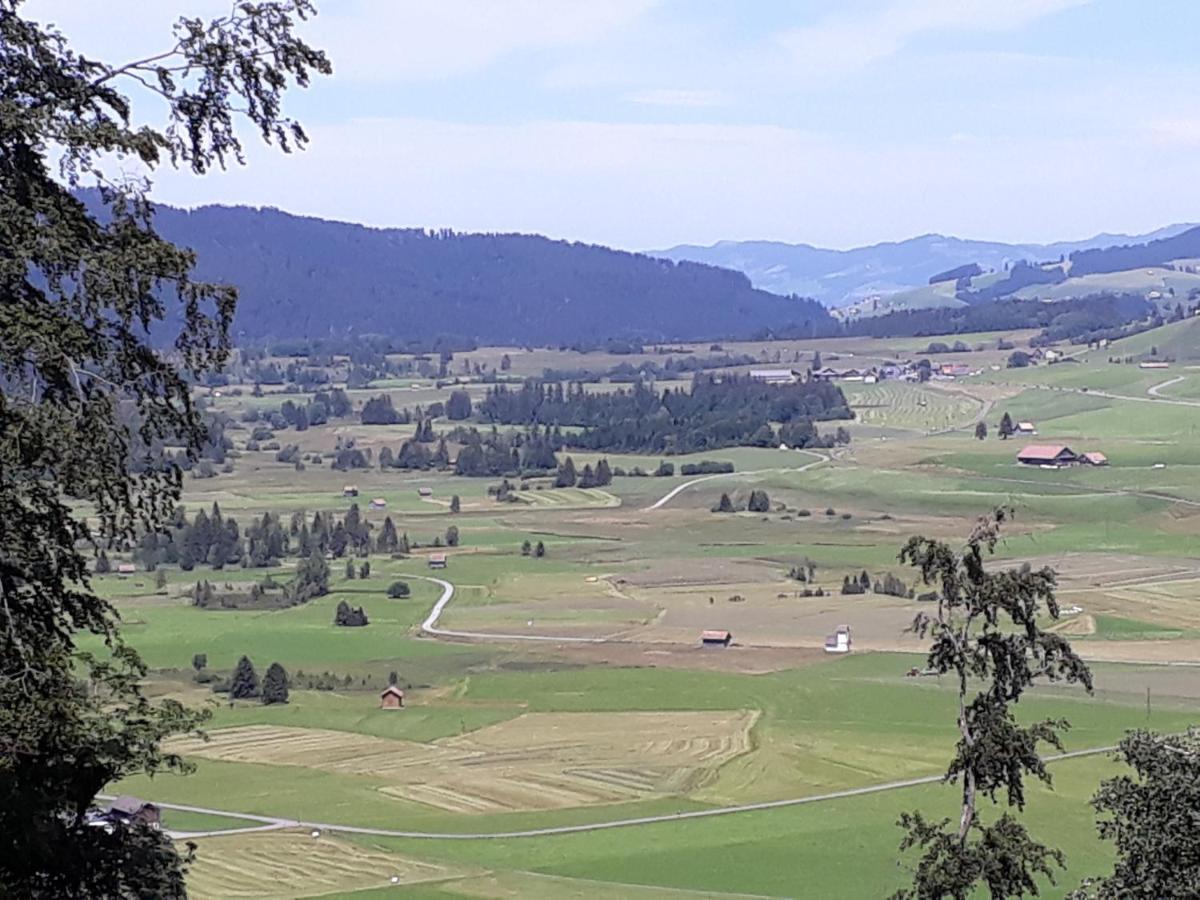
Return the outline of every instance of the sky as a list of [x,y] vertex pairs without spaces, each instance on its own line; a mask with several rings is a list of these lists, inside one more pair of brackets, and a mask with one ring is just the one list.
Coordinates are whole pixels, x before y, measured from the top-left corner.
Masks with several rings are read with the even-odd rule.
[[[291,156],[254,146],[246,167],[200,178],[164,169],[154,174],[156,199],[177,205],[246,204],[374,225],[536,233],[634,250],[749,238],[847,247],[931,233],[1016,242],[1080,239],[1099,232],[1134,233],[1200,217],[1200,64],[1193,47],[1200,30],[1200,4],[1188,0],[714,0],[317,0],[320,13],[303,32],[330,55],[335,73],[288,97],[287,107],[311,135],[310,148]],[[229,0],[26,0],[25,16],[57,24],[81,53],[119,63],[169,47],[171,22],[181,14],[212,16],[228,11]],[[140,115],[154,122],[154,103],[138,97]]]

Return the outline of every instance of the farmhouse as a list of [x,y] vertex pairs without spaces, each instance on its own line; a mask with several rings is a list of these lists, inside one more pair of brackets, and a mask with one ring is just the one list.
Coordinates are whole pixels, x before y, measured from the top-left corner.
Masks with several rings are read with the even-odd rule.
[[418,495],[422,498],[429,498],[433,496],[433,492],[431,488],[427,487],[422,487],[418,489]]
[[128,825],[145,825],[156,830],[161,829],[161,812],[159,806],[128,795],[122,795],[113,800],[109,807],[92,820],[94,824],[107,825],[123,824]]
[[1077,455],[1068,447],[1063,445],[1028,445],[1017,453],[1017,461],[1025,465],[1052,466],[1064,466],[1074,464],[1078,459]]
[[849,625],[839,625],[833,634],[826,637],[824,647],[826,653],[850,653],[852,646],[851,630]]
[[373,509],[385,509],[387,506],[387,501],[383,498],[377,498],[379,497],[371,499],[369,506]]
[[1031,422],[1023,421],[1017,423],[1014,430],[1014,433],[1024,435],[1037,435],[1037,431],[1035,425]]
[[345,485],[342,490],[343,497],[357,497],[359,493],[358,487],[355,485]]
[[794,371],[790,369],[760,369],[750,371],[749,375],[752,380],[758,381],[770,384],[791,384],[797,382],[799,378],[798,374]]
[[122,576],[128,576],[136,573],[137,569],[135,564],[131,563],[120,563],[117,567],[117,573]]
[[1096,466],[1108,466],[1108,460],[1105,454],[1097,451],[1089,451],[1082,454],[1078,457],[1078,461],[1084,464]]
[[390,685],[380,693],[380,708],[385,709],[398,709],[404,707],[404,691],[395,685]]
[[732,639],[732,633],[726,630],[704,630],[701,635],[701,644],[708,647],[717,646],[727,647],[730,643]]
[[429,556],[427,565],[431,569],[445,569],[447,566],[447,555],[444,553],[434,553]]

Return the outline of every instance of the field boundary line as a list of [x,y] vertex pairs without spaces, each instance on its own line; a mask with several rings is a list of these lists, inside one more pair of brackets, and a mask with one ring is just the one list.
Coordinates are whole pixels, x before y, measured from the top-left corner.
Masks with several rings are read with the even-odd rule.
[[[277,818],[154,801],[161,808],[259,820],[273,824],[275,828],[298,828],[382,837],[429,840],[497,840],[561,835],[691,820],[792,807],[874,794],[943,782],[947,778],[943,773],[801,797],[592,823],[504,832],[449,833],[408,831]],[[1041,759],[1047,763],[1108,753],[1118,749],[1115,745],[1052,754]],[[210,836],[204,832],[191,832],[190,837]],[[227,829],[212,835],[229,833]]]

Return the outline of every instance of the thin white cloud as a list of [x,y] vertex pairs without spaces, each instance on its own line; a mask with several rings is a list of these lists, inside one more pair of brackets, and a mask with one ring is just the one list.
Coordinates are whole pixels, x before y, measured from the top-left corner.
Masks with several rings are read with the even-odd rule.
[[726,105],[729,101],[728,95],[722,91],[697,89],[650,89],[630,93],[624,98],[629,102],[642,105],[664,107],[689,108],[702,108]]
[[1158,119],[1147,124],[1147,130],[1157,144],[1163,145],[1194,148],[1200,145],[1200,117],[1181,118]]
[[1048,15],[1087,4],[1090,0],[907,0],[894,0],[879,9],[854,15],[836,15],[810,26],[787,30],[777,35],[777,41],[797,68],[814,76],[828,76],[853,71],[896,55],[915,39],[925,34],[949,31],[968,32],[990,32],[1013,30]]
[[518,51],[577,45],[599,40],[642,16],[660,0],[506,0],[500,3],[495,0],[341,0],[337,4],[327,3],[309,30],[313,40],[329,52],[337,76],[382,83],[437,78],[479,71]]

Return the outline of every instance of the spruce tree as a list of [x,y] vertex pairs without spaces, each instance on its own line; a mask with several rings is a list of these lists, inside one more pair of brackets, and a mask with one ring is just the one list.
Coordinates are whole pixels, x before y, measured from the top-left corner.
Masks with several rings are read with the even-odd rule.
[[263,678],[261,688],[261,701],[264,705],[287,704],[289,697],[289,682],[287,672],[279,662],[273,662],[269,667]]
[[247,656],[243,655],[238,662],[230,682],[229,695],[231,699],[246,699],[258,696],[259,690],[259,680],[251,661]]
[[559,488],[571,487],[575,486],[577,479],[576,470],[572,458],[568,456],[560,465],[557,474],[554,487]]
[[460,512],[461,505],[459,496],[456,493],[451,499],[449,509],[450,513],[455,514]]
[[1007,411],[1003,415],[999,425],[999,435],[1001,439],[1006,440],[1016,431],[1011,416]]

